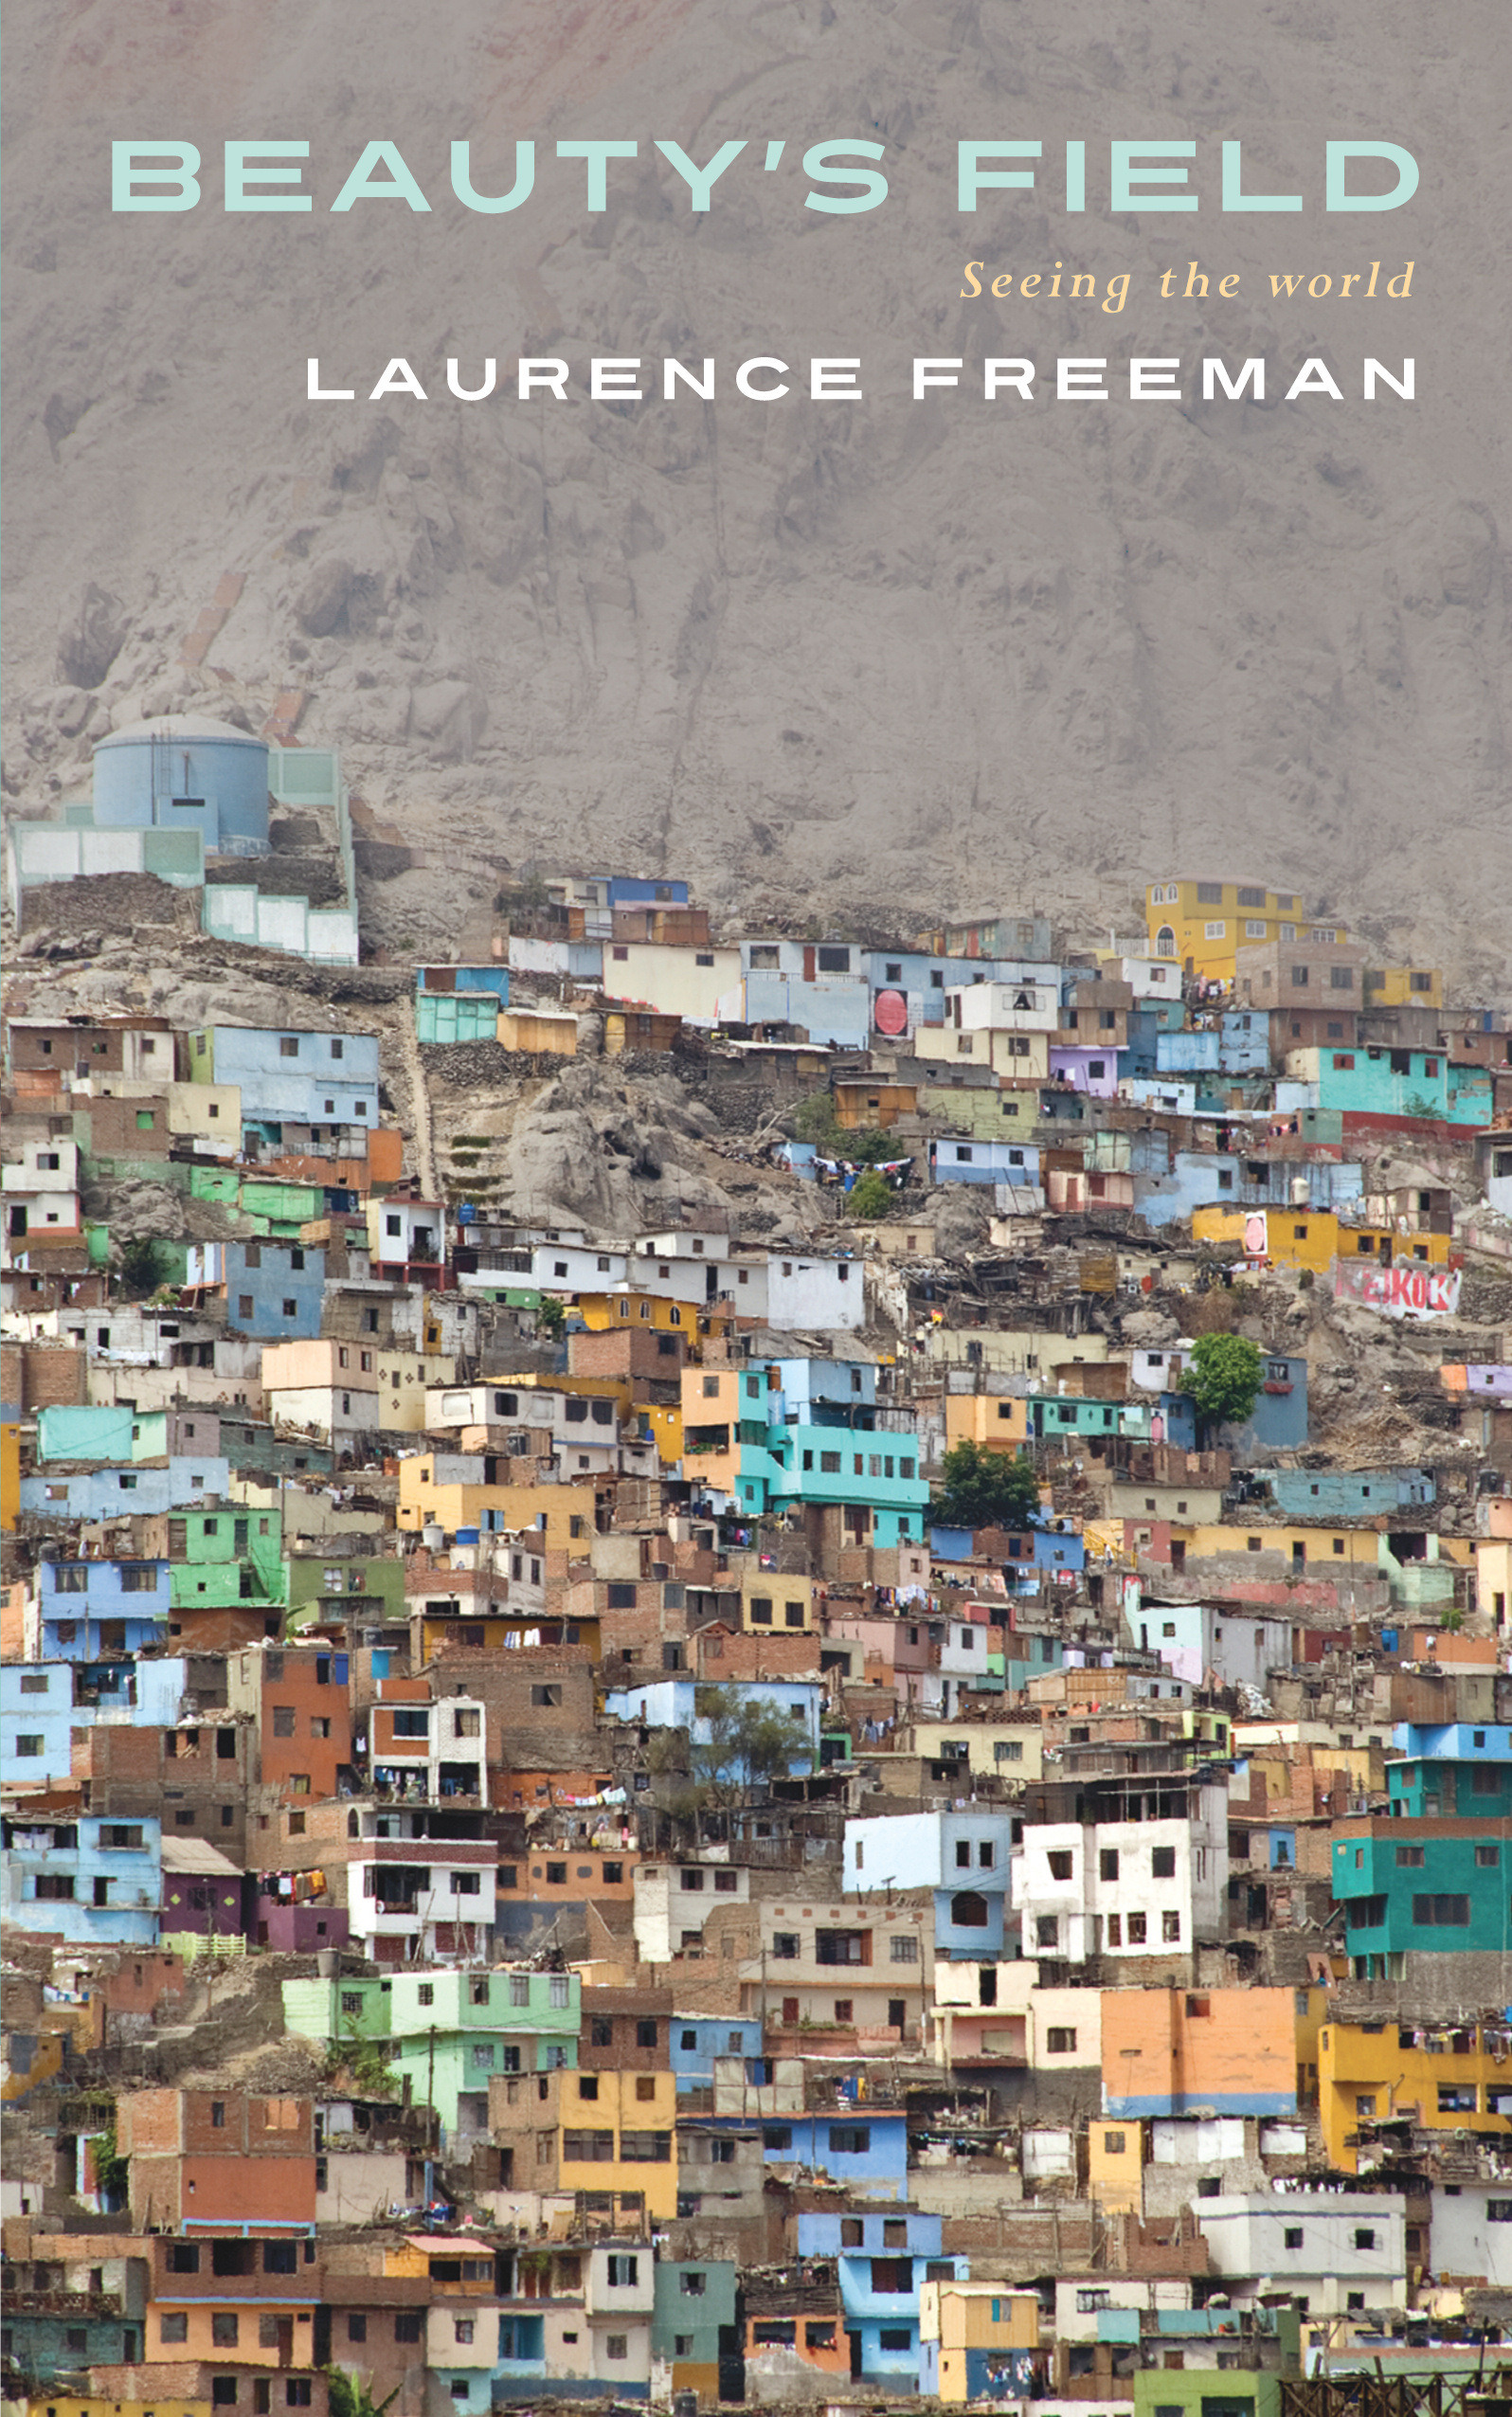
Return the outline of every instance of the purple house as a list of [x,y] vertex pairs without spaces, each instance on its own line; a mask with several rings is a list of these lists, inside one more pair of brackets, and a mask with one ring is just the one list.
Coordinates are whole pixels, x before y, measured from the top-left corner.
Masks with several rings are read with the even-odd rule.
[[254,1937],[257,1944],[283,1953],[311,1954],[326,1948],[343,1948],[349,1943],[350,1926],[348,1911],[322,1898],[299,1900],[264,1889],[258,1895]]
[[1112,1046],[1066,1047],[1051,1042],[1048,1060],[1051,1083],[1096,1097],[1112,1098],[1118,1094],[1119,1052]]
[[246,1875],[215,1848],[202,1839],[165,1836],[162,1841],[162,1899],[159,1932],[165,1945],[187,1934],[211,1939],[247,1939],[250,1892]]

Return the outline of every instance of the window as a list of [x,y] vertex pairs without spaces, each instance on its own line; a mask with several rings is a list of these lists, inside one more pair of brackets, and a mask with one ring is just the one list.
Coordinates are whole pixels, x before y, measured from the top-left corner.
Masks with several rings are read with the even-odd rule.
[[628,2355],[628,2336],[622,2334],[610,2334],[605,2336],[605,2356],[610,2361],[623,2361]]
[[1469,1922],[1469,1900],[1467,1895],[1441,1893],[1430,1895],[1414,1895],[1413,1902],[1413,1921],[1418,1926],[1467,1927]]
[[1127,1918],[1127,1944],[1134,1945],[1145,1943],[1147,1935],[1147,1927],[1146,1917],[1142,1913],[1130,1913]]
[[1353,2230],[1353,2245],[1356,2249],[1374,2250],[1377,2246],[1377,2235],[1374,2228],[1359,2227]]
[[832,2123],[828,2129],[828,2144],[832,2154],[860,2155],[869,2154],[871,2147],[871,2131],[869,2125],[841,2125]]
[[1424,1849],[1420,1845],[1408,1847],[1397,1847],[1395,1851],[1395,1867],[1422,1867],[1424,1864]]
[[1161,1915],[1162,1930],[1162,1941],[1166,1943],[1179,1943],[1180,1937],[1180,1917],[1178,1911],[1166,1910]]
[[418,2345],[423,2338],[423,2312],[419,2310],[409,2311],[396,2312],[393,2321],[393,2336],[396,2345]]
[[798,1934],[775,1933],[772,1941],[772,1953],[775,1959],[797,1959],[801,1952],[801,1939]]
[[680,2278],[680,2291],[685,2296],[700,2297],[706,2294],[706,2274],[702,2271],[684,2271]]
[[159,2337],[162,2344],[169,2345],[188,2342],[188,2313],[176,2312],[165,2312],[159,2318]]
[[656,2019],[649,2018],[637,2021],[636,2039],[638,2047],[655,2048],[658,2043],[658,2025]]
[[1304,2246],[1305,2235],[1303,2227],[1288,2227],[1284,2229],[1284,2246],[1288,2249],[1301,2249]]
[[915,1964],[918,1960],[918,1941],[915,1936],[895,1934],[891,1939],[891,1960],[896,1964]]
[[1153,1878],[1170,1878],[1175,1876],[1176,1867],[1176,1850],[1174,1846],[1157,1846],[1152,1850],[1151,1866]]
[[239,2339],[239,2321],[236,2313],[212,2313],[212,2347],[237,2347]]
[[1075,2029],[1063,2027],[1051,2027],[1047,2033],[1047,2051],[1053,2055],[1071,2055],[1076,2053],[1077,2042],[1077,2032]]
[[1104,1849],[1099,1851],[1099,1879],[1104,1882],[1118,1882],[1120,1870],[1120,1857],[1118,1849]]

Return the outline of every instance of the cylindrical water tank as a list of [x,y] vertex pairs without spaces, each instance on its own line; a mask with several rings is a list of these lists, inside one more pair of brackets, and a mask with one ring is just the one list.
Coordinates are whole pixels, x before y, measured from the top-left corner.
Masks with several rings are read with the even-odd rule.
[[269,751],[265,741],[207,716],[180,714],[129,724],[101,740],[94,751],[94,814],[97,827],[200,829],[207,854],[264,855],[269,847]]

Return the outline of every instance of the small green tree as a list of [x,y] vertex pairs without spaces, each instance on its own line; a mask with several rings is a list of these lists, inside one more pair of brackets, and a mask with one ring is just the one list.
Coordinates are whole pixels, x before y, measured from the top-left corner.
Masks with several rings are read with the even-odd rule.
[[987,1451],[966,1438],[946,1452],[943,1466],[943,1486],[931,1507],[931,1517],[937,1524],[970,1528],[996,1526],[1020,1527],[1033,1519],[1039,1509],[1038,1483],[1034,1467],[1026,1455]]
[[326,2369],[331,2417],[383,2417],[403,2388],[398,2386],[379,2403],[374,2400],[369,2384],[334,2366]]
[[887,1218],[891,1212],[895,1197],[886,1180],[870,1166],[857,1179],[847,1198],[848,1215],[856,1220],[869,1221]]
[[689,1769],[691,1792],[698,1805],[725,1809],[748,1802],[754,1794],[793,1774],[795,1766],[809,1769],[814,1759],[806,1734],[783,1709],[736,1686],[700,1685],[694,1694],[695,1729],[690,1740]]
[[798,1104],[793,1115],[793,1124],[798,1139],[813,1144],[824,1156],[838,1156],[846,1137],[837,1124],[832,1094],[827,1088],[807,1096]]
[[560,1337],[566,1326],[566,1309],[562,1302],[553,1296],[546,1295],[541,1298],[537,1311],[537,1322],[542,1331],[553,1339]]
[[1263,1383],[1263,1361],[1258,1347],[1245,1337],[1215,1331],[1197,1336],[1181,1377],[1182,1389],[1192,1396],[1199,1424],[1204,1432],[1226,1423],[1242,1423],[1251,1413]]
[[148,1236],[132,1236],[122,1246],[119,1274],[120,1288],[131,1298],[144,1298],[152,1294],[165,1279],[163,1256],[156,1239]]

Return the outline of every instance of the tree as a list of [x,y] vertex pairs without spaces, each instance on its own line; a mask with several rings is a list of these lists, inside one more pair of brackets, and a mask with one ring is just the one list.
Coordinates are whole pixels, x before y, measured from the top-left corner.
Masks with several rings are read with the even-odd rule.
[[164,1279],[162,1255],[157,1240],[148,1236],[132,1236],[122,1246],[119,1275],[122,1289],[130,1297],[144,1298],[151,1295]]
[[565,1330],[567,1315],[564,1304],[553,1295],[542,1295],[537,1309],[537,1323],[542,1331],[552,1339],[560,1337]]
[[374,2401],[369,2384],[338,2368],[331,2367],[326,2370],[331,2417],[383,2417],[403,2388],[398,2386],[381,2402]]
[[727,1808],[747,1802],[756,1792],[793,1775],[795,1764],[808,1770],[814,1759],[806,1733],[785,1710],[737,1686],[700,1685],[695,1691],[693,1731],[690,1739],[689,1774],[692,1794],[697,1805]]
[[1258,1346],[1245,1337],[1211,1331],[1197,1337],[1182,1375],[1181,1388],[1192,1396],[1199,1423],[1204,1431],[1227,1423],[1243,1423],[1251,1413],[1263,1382],[1263,1362]]
[[1032,1462],[1021,1452],[1015,1454],[986,1451],[968,1438],[947,1451],[943,1466],[944,1485],[930,1510],[936,1524],[971,1528],[993,1526],[1021,1527],[1034,1519],[1039,1510],[1038,1482]]
[[848,1195],[847,1207],[849,1216],[855,1220],[870,1221],[888,1217],[892,1211],[894,1195],[884,1178],[870,1166],[857,1179]]

